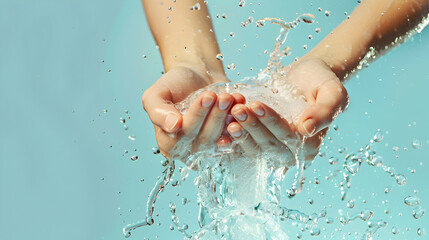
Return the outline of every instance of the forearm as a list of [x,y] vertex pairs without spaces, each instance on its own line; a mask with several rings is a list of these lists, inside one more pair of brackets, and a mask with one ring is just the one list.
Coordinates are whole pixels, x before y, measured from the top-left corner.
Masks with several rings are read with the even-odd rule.
[[[225,75],[222,64],[215,56],[220,53],[207,7],[202,0],[183,1],[163,0],[142,0],[149,25],[156,42],[158,44],[166,72],[172,68],[182,66],[191,66],[208,71],[214,74]],[[189,9],[197,3],[199,3],[199,10]]]
[[405,35],[418,26],[428,16],[429,8],[429,0],[364,0],[353,12],[350,16],[350,19],[347,19],[336,28],[323,40],[307,54],[302,58],[320,58],[326,62],[341,80],[345,79],[349,73],[353,71],[359,64],[372,47],[375,52],[380,53],[394,42],[398,40],[397,38]]

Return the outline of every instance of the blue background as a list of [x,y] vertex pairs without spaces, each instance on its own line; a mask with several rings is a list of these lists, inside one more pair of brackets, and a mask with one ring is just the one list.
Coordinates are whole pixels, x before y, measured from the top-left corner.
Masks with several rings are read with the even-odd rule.
[[[146,23],[140,2],[136,0],[50,0],[28,1],[0,0],[0,214],[0,239],[123,239],[122,226],[145,217],[147,195],[162,169],[159,163],[163,156],[153,154],[151,148],[156,145],[152,125],[141,107],[141,94],[160,76],[163,69],[159,54]],[[429,226],[429,215],[416,220],[412,217],[412,208],[405,205],[402,200],[416,189],[423,208],[428,209],[429,203],[428,177],[429,111],[427,106],[429,33],[426,29],[363,70],[346,84],[351,102],[348,110],[334,122],[340,127],[337,131],[330,130],[331,141],[327,141],[322,149],[327,157],[319,157],[306,173],[308,181],[318,177],[322,180],[320,185],[306,184],[305,191],[292,200],[284,201],[285,206],[309,213],[316,212],[326,206],[330,217],[338,217],[338,208],[354,214],[365,208],[375,211],[373,219],[384,219],[390,224],[379,232],[379,239],[428,239],[428,235],[419,238],[416,233],[418,227]],[[243,8],[238,7],[238,1],[210,0],[209,5],[225,64],[235,63],[237,67],[235,71],[226,70],[232,80],[256,74],[257,70],[265,67],[269,56],[263,53],[265,49],[271,50],[279,29],[277,25],[258,28],[253,24],[245,28],[240,25],[251,15],[256,20],[263,17],[276,17],[292,20],[301,13],[314,13],[317,23],[299,26],[291,31],[288,41],[294,54],[289,59],[305,54],[304,43],[310,49],[346,17],[344,11],[351,12],[357,1],[314,0],[292,1],[281,0],[247,1]],[[400,187],[383,171],[365,165],[353,179],[350,199],[356,199],[356,208],[348,209],[345,202],[340,202],[340,191],[323,178],[331,171],[340,168],[340,164],[333,167],[327,163],[329,156],[343,157],[336,149],[344,146],[353,152],[367,144],[377,129],[384,131],[384,140],[375,147],[388,164],[408,177],[408,185]],[[180,232],[168,230],[171,220],[167,205],[171,200],[178,205],[178,213],[181,223],[189,223],[191,231],[196,229],[196,197],[191,178],[181,186],[174,188],[170,187],[161,195],[157,209],[156,225],[133,232],[133,239],[182,239]],[[320,239],[334,235],[333,239],[356,239],[355,233],[362,233],[366,223],[357,221],[344,227],[335,219],[334,225],[320,224],[325,229],[319,237],[311,237],[304,232],[304,239]],[[424,143],[420,150],[413,149],[410,144],[415,137]],[[285,222],[292,240],[299,229]],[[394,236],[391,232],[392,226],[397,226],[401,233]],[[184,196],[190,200],[186,206],[180,205]],[[119,120],[126,117],[127,132]],[[138,161],[130,161],[131,155],[139,155]],[[386,186],[392,189],[388,195],[383,192]],[[314,198],[314,205],[307,204],[308,198]],[[227,18],[216,18],[216,14],[225,14]],[[391,214],[382,213],[385,208],[390,208]],[[325,9],[331,12],[330,17],[324,16]],[[129,139],[129,135],[136,136],[135,142]],[[317,27],[322,28],[320,33],[314,32]],[[230,32],[234,32],[236,37],[229,37]]]

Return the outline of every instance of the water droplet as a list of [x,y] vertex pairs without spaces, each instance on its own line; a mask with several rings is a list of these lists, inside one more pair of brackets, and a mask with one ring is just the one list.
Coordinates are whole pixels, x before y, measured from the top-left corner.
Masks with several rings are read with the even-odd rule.
[[316,28],[315,31],[317,33],[321,32],[321,28]]
[[174,180],[176,181],[172,181],[172,185],[173,187],[178,186],[179,182],[178,180]]
[[125,123],[127,121],[125,119],[121,117],[120,120],[121,123]]
[[304,14],[302,15],[297,18],[298,22],[302,22],[309,23],[309,24],[313,23],[315,19],[314,15],[310,14]]
[[200,10],[200,5],[201,4],[197,3],[189,8],[191,9],[189,10]]
[[418,197],[414,196],[408,196],[404,199],[404,203],[409,206],[415,206],[420,204],[420,199]]
[[313,205],[314,204],[314,200],[310,198],[311,199],[308,199],[309,204]]
[[392,233],[396,235],[399,234],[399,229],[395,226],[393,227],[392,228]]
[[383,158],[380,156],[376,156],[372,158],[368,163],[373,166],[378,167],[382,166],[383,162]]
[[330,16],[330,14],[331,12],[327,10],[325,12],[325,16]]
[[161,165],[165,167],[166,166],[168,165],[169,161],[167,159],[163,159],[162,161],[161,159]]
[[397,174],[395,177],[396,181],[398,185],[405,185],[407,183],[407,179],[404,175],[400,174]]
[[373,212],[370,210],[364,209],[366,210],[362,210],[360,214],[360,218],[364,221],[366,221],[370,219],[373,215]]
[[314,184],[320,184],[320,179],[319,178],[315,178],[314,182],[316,183]]
[[182,232],[183,231],[188,229],[188,225],[186,224],[184,224],[181,228]]
[[236,66],[235,63],[232,63],[227,65],[227,69],[231,70],[235,70]]
[[245,0],[240,0],[239,5],[239,7],[244,7],[245,5]]
[[382,140],[384,136],[381,131],[377,131],[374,135],[373,140],[378,143],[378,142],[382,142],[380,141]]
[[220,60],[221,62],[224,58],[223,54],[219,53],[216,55],[216,59]]
[[334,165],[338,163],[339,159],[335,157],[330,157],[332,158],[328,158],[330,159],[328,160],[331,165]]
[[422,146],[422,142],[418,139],[413,139],[412,143],[412,147],[415,149],[420,149]]
[[235,33],[234,32],[230,32],[229,36],[230,35],[232,37],[236,36],[235,35]]
[[312,236],[316,236],[320,235],[320,231],[321,232],[319,228],[317,227],[313,228],[310,230],[310,235]]
[[131,158],[132,161],[134,161],[138,160],[138,156],[137,155],[133,155]]
[[159,148],[157,147],[153,147],[152,150],[153,154],[159,154],[160,152]]
[[353,200],[349,200],[347,204],[348,209],[349,208],[353,208],[355,206],[355,202]]
[[152,225],[154,223],[154,219],[151,217],[147,217],[146,220],[147,225]]
[[334,219],[330,217],[326,219],[326,223],[328,224],[332,224],[334,221]]
[[344,165],[347,171],[354,175],[355,174],[358,172],[362,164],[361,160],[360,158],[356,156],[352,156],[346,160],[345,165]]
[[132,135],[131,135],[127,137],[129,138],[129,139],[133,141],[137,138],[136,137]]
[[417,234],[420,236],[425,236],[426,234],[426,232],[424,228],[418,228],[417,230]]
[[420,207],[417,207],[413,209],[413,216],[415,219],[419,219],[421,217],[425,214],[425,210]]

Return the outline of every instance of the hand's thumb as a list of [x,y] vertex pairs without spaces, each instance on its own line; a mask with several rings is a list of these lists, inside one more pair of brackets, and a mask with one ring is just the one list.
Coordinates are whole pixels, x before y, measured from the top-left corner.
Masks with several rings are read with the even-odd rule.
[[181,128],[182,124],[182,116],[178,110],[174,107],[169,98],[164,96],[161,92],[147,90],[143,95],[142,99],[143,107],[148,114],[151,121],[165,131],[169,133],[175,133]]
[[348,97],[346,89],[342,85],[341,83],[334,81],[328,83],[323,86],[318,90],[315,103],[311,104],[304,112],[301,117],[300,123],[298,126],[298,130],[302,135],[307,136],[312,136],[321,130],[329,126],[331,123],[341,111],[344,111],[348,103]]

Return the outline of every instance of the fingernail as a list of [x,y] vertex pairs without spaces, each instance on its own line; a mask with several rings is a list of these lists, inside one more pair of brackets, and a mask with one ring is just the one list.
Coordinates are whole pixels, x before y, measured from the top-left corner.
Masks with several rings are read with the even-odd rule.
[[231,135],[232,136],[236,138],[240,137],[242,134],[242,132],[240,131],[236,132],[232,132],[230,133]]
[[242,131],[240,129],[236,129],[232,128],[234,129],[230,129],[229,134],[230,132],[230,135],[236,138],[240,137],[242,135]]
[[314,132],[316,130],[315,121],[313,119],[309,119],[307,120],[303,123],[303,127],[306,132],[308,136],[311,136]]
[[209,108],[212,104],[214,100],[214,98],[212,96],[208,95],[204,96],[203,97],[202,102],[202,106],[206,108]]
[[247,119],[247,115],[246,111],[242,109],[237,109],[239,110],[236,110],[232,113],[234,116],[235,117],[241,121],[245,121]]
[[219,102],[219,109],[222,110],[222,111],[227,109],[231,102],[230,99],[225,98],[227,97],[220,97]]
[[257,105],[255,105],[251,107],[253,112],[257,115],[261,117],[262,116],[265,114],[264,110],[261,106]]
[[166,126],[166,129],[170,131],[173,131],[174,130],[179,119],[175,114],[170,113],[166,118],[165,122]]

